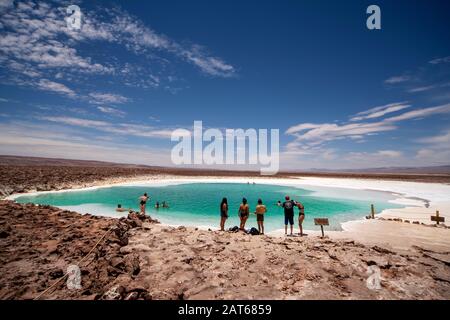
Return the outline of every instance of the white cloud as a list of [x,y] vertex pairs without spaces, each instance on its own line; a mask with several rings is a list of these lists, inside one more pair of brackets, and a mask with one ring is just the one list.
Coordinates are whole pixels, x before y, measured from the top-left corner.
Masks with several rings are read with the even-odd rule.
[[123,117],[127,114],[124,111],[114,108],[102,106],[98,106],[97,109],[102,112],[107,114],[119,117]]
[[129,101],[129,98],[123,96],[118,94],[106,93],[94,92],[89,94],[89,95],[92,99],[92,103],[101,104],[105,104],[112,103],[121,104],[125,103]]
[[44,117],[38,117],[39,120],[54,122],[59,124],[63,124],[80,127],[90,128],[96,130],[124,136],[132,136],[152,138],[165,139],[170,138],[174,128],[163,128],[130,123],[113,123],[102,121],[80,118],[60,116],[46,116]]
[[[296,125],[287,129],[285,133],[294,137],[294,140],[290,142],[286,145],[286,152],[290,154],[304,155],[317,154],[322,152],[321,146],[328,142],[346,139],[350,139],[356,142],[363,142],[365,137],[383,132],[393,131],[397,129],[396,123],[402,121],[427,117],[439,114],[450,113],[450,104],[433,107],[418,109],[402,113],[402,114],[375,122],[368,122],[360,121],[383,116],[388,113],[404,109],[410,105],[398,104],[391,104],[385,106],[373,108],[369,110],[361,112],[358,116],[352,118],[353,122],[341,124],[333,123],[324,123],[320,124],[306,123]],[[390,150],[381,150],[376,156],[392,157],[395,153]]]
[[78,136],[71,131],[67,132],[67,128],[49,127],[47,124],[43,126],[38,126],[34,124],[24,123],[13,123],[11,124],[5,124],[0,127],[0,149],[3,154],[7,154],[27,156],[36,156],[60,158],[88,160],[96,160],[113,162],[155,165],[165,164],[170,166],[170,149],[164,148],[150,148],[142,144],[138,145],[134,145],[129,143],[118,143],[116,138],[112,141],[107,141],[99,137],[90,136],[86,137]]
[[51,81],[47,79],[42,79],[37,83],[37,87],[42,90],[47,91],[58,93],[66,95],[70,97],[75,97],[75,93],[74,91],[63,84]]
[[430,64],[437,64],[446,63],[450,63],[450,56],[447,56],[447,57],[432,59],[434,60],[429,61]]
[[394,76],[387,79],[384,82],[388,84],[394,84],[406,82],[412,79],[410,78],[412,77],[403,75],[404,76]]
[[[48,3],[41,1],[19,1],[15,7],[11,6],[12,2],[3,0],[0,5],[1,10],[0,23],[2,34],[0,38],[0,51],[1,69],[6,69],[4,82],[28,86],[39,81],[45,73],[45,78],[51,81],[62,78],[82,85],[90,75],[108,76],[108,81],[116,81],[123,85],[147,89],[167,86],[161,84],[162,79],[169,79],[159,72],[172,72],[173,68],[166,68],[172,58],[192,64],[208,75],[220,77],[230,77],[236,74],[235,68],[219,57],[209,54],[208,50],[197,44],[180,43],[151,29],[138,19],[125,11],[108,6],[100,7],[83,12],[82,28],[78,31],[68,30],[65,18],[65,5],[53,2]],[[133,52],[137,58],[133,65],[130,60],[124,61],[113,56],[113,46],[120,47]],[[97,48],[105,48],[103,52],[96,52],[95,58],[89,56],[90,51],[85,51],[85,44],[95,44]],[[161,70],[155,70],[158,62]],[[170,86],[167,90],[176,90]]]
[[0,0],[0,10],[4,10],[12,7],[13,5],[13,0]]
[[374,123],[354,123],[341,125],[333,123],[326,123],[318,125],[314,125],[314,127],[310,124],[304,127],[300,125],[289,128],[286,132],[288,134],[296,135],[296,142],[304,142],[310,145],[318,145],[324,142],[353,137],[358,137],[372,133],[396,130],[396,126],[395,125],[382,122],[376,122]]
[[87,127],[98,128],[103,127],[107,127],[111,124],[107,123],[109,122],[86,119],[72,117],[60,116],[45,116],[41,117],[38,117],[39,120],[43,120],[53,122],[55,122],[59,124],[65,124],[74,126]]
[[382,106],[375,107],[365,111],[357,113],[357,114],[350,119],[350,121],[359,121],[363,120],[368,119],[378,118],[390,113],[402,110],[407,108],[411,106],[409,105],[404,102],[398,102],[400,103],[395,103],[389,104]]
[[408,90],[409,93],[414,93],[427,91],[432,89],[436,87],[437,86],[431,85],[429,86],[425,86],[413,88]]
[[440,106],[425,108],[409,111],[397,116],[391,117],[384,120],[387,122],[394,122],[406,120],[414,119],[431,116],[432,115],[450,113],[450,104],[446,104]]
[[401,157],[403,154],[402,152],[394,150],[380,150],[375,153],[376,155],[388,157],[395,158]]
[[444,145],[450,148],[450,130],[446,130],[443,134],[435,136],[422,138],[418,139],[418,142],[423,143],[437,145],[442,146],[440,145],[444,146]]

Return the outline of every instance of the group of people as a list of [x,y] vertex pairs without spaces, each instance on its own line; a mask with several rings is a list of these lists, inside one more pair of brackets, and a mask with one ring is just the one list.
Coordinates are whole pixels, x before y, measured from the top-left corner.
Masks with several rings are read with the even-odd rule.
[[[278,201],[276,204],[284,209],[284,214],[285,234],[288,235],[288,225],[290,225],[290,235],[293,235],[294,217],[295,215],[294,210],[297,206],[299,210],[298,220],[299,228],[299,235],[303,237],[303,229],[302,224],[305,218],[304,207],[302,203],[293,200],[287,195],[284,202]],[[259,233],[264,235],[264,217],[267,212],[267,208],[263,203],[262,199],[258,199],[255,211],[251,214],[255,214]],[[247,199],[243,198],[238,211],[238,215],[240,219],[240,224],[239,229],[245,232],[245,226],[250,214],[250,208]],[[227,198],[223,198],[220,205],[220,214],[221,218],[220,225],[220,230],[225,232],[225,223],[228,217],[229,207]],[[145,215],[147,201],[150,199],[147,193],[145,193],[139,198],[140,210],[140,214]],[[169,206],[165,200],[161,204],[157,201],[155,205],[155,209],[164,208],[169,208]],[[115,211],[122,212],[132,210],[123,208],[119,203]]]
[[[145,215],[146,209],[147,201],[151,200],[150,199],[147,193],[144,193],[143,195],[139,197],[140,213],[141,215]],[[162,208],[169,208],[169,204],[165,201],[164,202],[163,200],[161,204],[158,200],[155,204],[155,208],[157,209]],[[131,208],[127,209],[123,208],[121,204],[118,204],[116,210],[118,212],[131,212],[132,210]]]
[[169,208],[169,206],[167,202],[166,201],[162,201],[161,205],[158,200],[155,204],[155,208],[158,209],[162,207],[163,208]]
[[[284,202],[278,201],[277,205],[284,208],[284,213],[285,235],[288,235],[288,223],[290,226],[290,235],[293,235],[294,217],[295,215],[294,208],[298,207],[299,211],[298,221],[299,225],[299,235],[303,237],[303,229],[302,224],[305,218],[304,207],[302,203],[297,201],[292,200],[289,196],[286,196]],[[267,207],[263,203],[261,199],[258,199],[257,204],[253,213],[255,214],[259,233],[264,235],[264,216],[267,211]],[[243,198],[239,208],[238,213],[240,220],[240,225],[239,229],[243,231],[245,230],[245,226],[250,214],[250,209],[246,198]],[[221,217],[220,226],[220,231],[225,231],[225,222],[229,216],[228,214],[229,208],[227,198],[223,198],[220,205],[220,213]]]

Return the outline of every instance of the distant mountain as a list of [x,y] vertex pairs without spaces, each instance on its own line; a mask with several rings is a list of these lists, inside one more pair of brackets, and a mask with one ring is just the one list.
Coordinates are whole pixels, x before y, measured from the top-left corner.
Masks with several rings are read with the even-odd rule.
[[[202,172],[215,172],[245,173],[254,174],[260,171],[236,170],[232,168],[229,170],[221,170],[210,168],[188,168],[156,166],[151,166],[139,164],[128,164],[89,160],[81,160],[53,158],[18,156],[6,155],[0,155],[0,165],[4,165],[25,166],[29,165],[40,166],[68,166],[107,167],[136,168],[147,169],[177,171],[190,171],[199,173]],[[450,175],[450,165],[445,165],[441,166],[417,167],[386,167],[355,169],[332,169],[316,168],[301,170],[281,170],[279,175],[290,174],[302,174],[313,175],[317,174],[334,175],[350,174],[354,175],[369,174],[396,175],[394,174],[409,175]]]
[[52,166],[81,166],[104,167],[118,167],[141,168],[161,168],[156,166],[150,166],[135,164],[128,164],[108,162],[91,160],[78,160],[70,159],[54,158],[34,157],[22,156],[0,155],[0,165],[17,165],[21,166],[32,165],[41,166],[39,165]]
[[374,168],[352,169],[336,169],[334,170],[315,168],[308,171],[312,172],[318,172],[341,173],[372,173],[395,174],[450,174],[450,165],[444,165],[440,166],[418,167],[382,167]]

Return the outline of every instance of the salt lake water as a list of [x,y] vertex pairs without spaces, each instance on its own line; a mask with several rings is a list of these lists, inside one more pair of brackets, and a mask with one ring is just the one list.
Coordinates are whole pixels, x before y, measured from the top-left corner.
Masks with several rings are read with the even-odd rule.
[[[403,206],[388,202],[397,198],[392,193],[376,191],[310,186],[299,187],[261,184],[225,183],[187,183],[178,185],[156,186],[120,186],[72,191],[31,194],[18,197],[16,201],[20,203],[27,203],[46,204],[79,212],[114,217],[126,216],[126,213],[119,213],[114,210],[119,203],[125,208],[131,208],[137,211],[139,207],[138,198],[146,191],[151,198],[147,205],[147,213],[166,224],[207,227],[217,227],[220,219],[219,207],[222,197],[227,197],[229,206],[229,218],[226,224],[226,228],[239,225],[238,210],[242,197],[246,197],[253,213],[258,199],[262,199],[268,210],[265,217],[265,227],[267,232],[284,227],[284,210],[276,205],[278,200],[283,201],[285,194],[304,204],[306,217],[304,223],[304,228],[315,230],[319,229],[314,224],[313,218],[329,218],[330,224],[329,230],[341,230],[340,224],[347,221],[361,219],[370,213],[370,205],[374,203],[377,213],[389,208],[398,208]],[[166,201],[171,208],[154,209],[155,201]],[[246,227],[256,226],[256,216],[251,214]],[[296,219],[298,215],[298,209],[295,209]]]

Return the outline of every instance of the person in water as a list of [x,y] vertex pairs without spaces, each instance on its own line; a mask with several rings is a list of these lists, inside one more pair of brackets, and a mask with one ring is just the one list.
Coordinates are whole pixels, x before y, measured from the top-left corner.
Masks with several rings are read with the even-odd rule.
[[282,205],[281,201],[278,201],[276,205],[280,207],[282,206]]
[[267,209],[265,205],[264,206],[261,199],[258,199],[256,208],[255,209],[256,218],[258,226],[258,229],[259,233],[263,235],[264,233],[264,215],[267,211]]
[[291,200],[289,196],[285,196],[285,202],[283,202],[282,207],[284,208],[285,222],[285,235],[287,235],[287,230],[288,222],[290,225],[290,233],[291,237],[293,235],[294,215],[294,208],[296,205],[295,201]]
[[305,217],[304,208],[303,204],[301,202],[297,202],[297,206],[299,209],[299,215],[298,219],[299,225],[299,235],[302,236],[303,236],[303,231],[302,224],[304,220]]
[[142,196],[139,198],[140,202],[140,213],[144,215],[145,215],[146,205],[146,203],[149,199],[148,195],[146,194],[148,193],[144,193],[143,196]]
[[225,223],[228,217],[228,207],[227,198],[223,198],[220,205],[220,214],[221,218],[220,225],[220,229],[221,231],[225,231]]
[[249,206],[247,203],[247,199],[243,197],[242,202],[240,205],[238,214],[240,218],[240,230],[244,231],[245,229],[245,224],[248,218],[249,214]]
[[118,204],[116,210],[116,212],[125,212],[129,210],[129,209],[122,208],[122,205],[120,204]]
[[165,202],[167,201],[163,201],[162,203],[162,207],[165,208],[169,208],[169,205]]
[[155,204],[155,208],[158,209],[160,208],[160,205],[158,200]]

